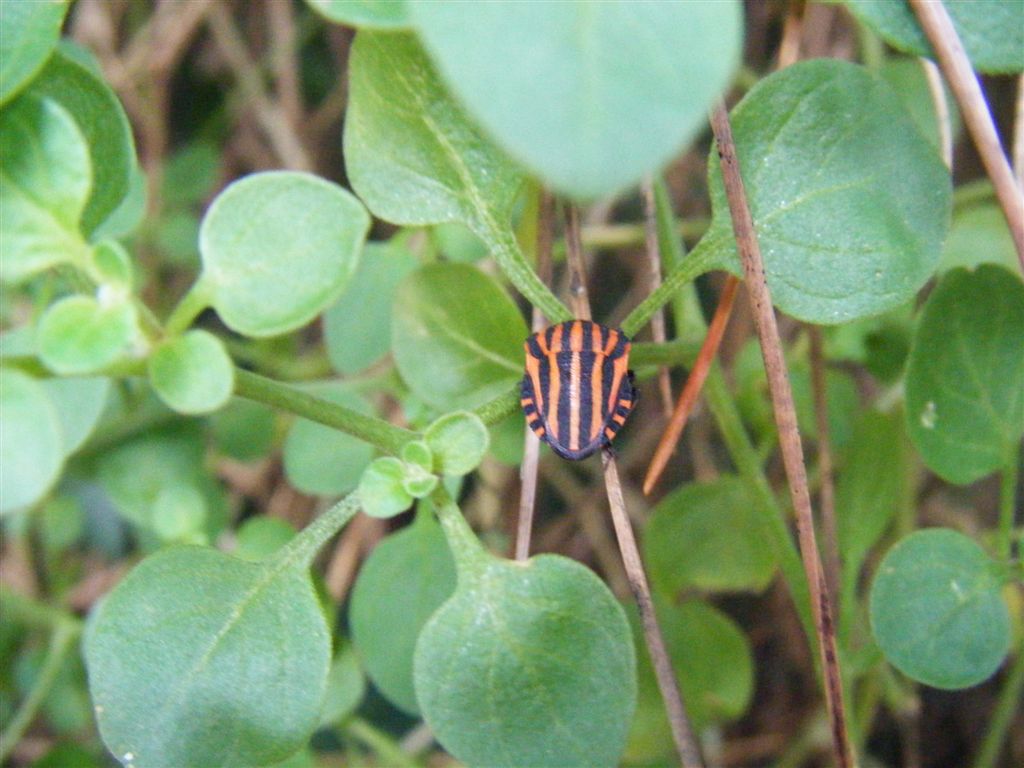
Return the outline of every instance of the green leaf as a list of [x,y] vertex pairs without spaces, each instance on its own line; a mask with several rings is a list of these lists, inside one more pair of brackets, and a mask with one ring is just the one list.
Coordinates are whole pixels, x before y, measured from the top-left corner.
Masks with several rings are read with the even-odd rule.
[[308,4],[330,21],[351,26],[387,29],[396,29],[408,26],[406,0],[307,0]]
[[261,337],[282,334],[305,325],[337,299],[354,273],[370,221],[366,211],[352,195],[337,185],[309,174],[279,171],[254,174],[231,184],[218,196],[205,215],[200,232],[200,250],[203,262],[203,284],[213,292],[212,303],[227,325],[242,335]]
[[1004,465],[1007,456],[1024,434],[1024,311],[1024,282],[1000,267],[984,265],[972,273],[958,268],[947,273],[926,302],[911,348],[906,379],[906,411],[909,436],[929,468],[952,483],[971,483]]
[[218,410],[230,399],[234,384],[234,370],[232,362],[221,341],[211,333],[201,330],[192,330],[179,337],[165,341],[153,352],[148,361],[148,372],[151,384],[162,400],[175,411],[186,414],[201,414]]
[[[972,2],[948,2],[944,5],[974,68],[985,73],[1014,73],[1024,71],[1024,10],[1020,4],[1001,0],[972,0]],[[914,55],[934,57],[932,49],[911,8],[905,2],[869,0],[844,0],[847,7],[895,48]]]
[[323,324],[324,339],[332,366],[339,372],[349,374],[360,372],[379,360],[390,350],[392,308],[397,288],[402,279],[416,268],[418,261],[404,246],[390,242],[386,243],[367,243],[352,281],[337,302],[324,313]]
[[152,513],[152,526],[155,533],[165,542],[196,543],[205,543],[203,532],[207,516],[206,502],[202,495],[194,486],[188,485],[164,487],[157,496]]
[[1011,641],[1009,611],[1000,594],[1001,584],[995,565],[977,543],[960,533],[946,529],[928,529],[913,533],[891,549],[881,563],[871,591],[870,608],[872,631],[886,658],[901,671],[913,679],[938,688],[960,689],[982,682],[995,672],[1006,655]]
[[0,218],[5,222],[0,231],[0,276],[5,281],[16,282],[57,264],[83,262],[85,254],[85,245],[79,232],[79,224],[92,188],[92,171],[86,139],[68,111],[54,101],[27,94],[0,111]]
[[623,750],[636,699],[636,664],[630,629],[620,605],[591,570],[561,556],[543,555],[518,564],[484,555],[461,572],[455,594],[430,618],[420,635],[414,657],[415,690],[422,713],[443,746],[457,759],[473,766],[615,766]]
[[1002,210],[993,202],[954,211],[952,226],[944,247],[939,269],[944,272],[957,267],[972,269],[983,263],[999,264],[1020,277],[1020,268],[1011,234]]
[[467,109],[506,149],[552,187],[571,196],[589,199],[617,192],[665,164],[706,124],[708,108],[725,89],[741,57],[742,13],[739,3],[640,3],[592,0],[572,3],[460,2],[417,2],[409,5],[413,21],[446,81]]
[[396,364],[403,378],[417,397],[440,409],[473,408],[506,391],[523,377],[523,342],[528,332],[519,310],[505,292],[490,278],[471,265],[438,263],[423,267],[406,278],[398,288],[392,327],[392,346]]
[[127,300],[116,300],[106,305],[89,296],[77,295],[67,297],[52,305],[43,316],[39,325],[37,339],[40,357],[46,366],[55,372],[65,375],[85,374],[98,371],[128,356],[135,350],[140,334],[134,305]]
[[263,563],[244,562],[210,549],[185,547],[163,550],[142,562],[104,599],[90,621],[84,645],[90,686],[100,732],[107,747],[121,761],[138,767],[200,765],[241,766],[262,765],[281,760],[304,745],[317,724],[330,661],[330,637],[322,609],[305,568],[286,558]]
[[[950,176],[934,148],[926,143],[892,90],[855,64],[818,58],[789,67],[761,80],[731,113],[739,161],[775,305],[789,314],[812,323],[833,324],[879,313],[908,301],[932,274],[948,227],[951,202]],[[731,221],[717,156],[713,149],[708,174],[714,214],[711,228],[699,246],[711,249],[724,266],[739,274]]]
[[236,546],[232,554],[236,557],[246,560],[262,560],[274,554],[295,537],[296,531],[288,522],[280,518],[266,515],[259,515],[248,518],[236,531]]
[[438,485],[439,478],[415,464],[403,463],[402,489],[410,496],[416,499],[421,499],[431,494]]
[[26,507],[36,502],[48,491],[59,475],[65,454],[59,413],[54,407],[43,385],[28,375],[15,369],[3,369],[0,379],[0,421],[4,425],[0,432],[0,464],[4,468],[0,475],[0,512],[8,512]]
[[0,29],[4,30],[0,38],[0,105],[6,103],[41,69],[57,43],[64,18],[69,6],[68,2],[38,2],[34,0],[14,0],[0,3]]
[[402,448],[401,458],[404,463],[416,466],[428,472],[432,471],[434,466],[434,456],[430,448],[425,441],[418,440],[414,440],[405,444]]
[[343,643],[333,659],[327,681],[326,690],[319,723],[320,727],[340,724],[345,719],[358,707],[366,692],[366,680],[362,670],[358,656],[350,644]]
[[122,238],[136,233],[145,218],[148,195],[146,176],[136,163],[132,171],[127,192],[119,205],[92,233],[92,241],[99,241],[105,238]]
[[90,249],[90,264],[96,280],[110,291],[122,293],[128,293],[132,289],[134,274],[132,258],[125,248],[115,240],[102,240]]
[[97,377],[81,378],[55,378],[47,379],[42,382],[50,399],[60,418],[62,438],[65,455],[70,455],[85,442],[97,424],[107,403],[111,387],[111,379]]
[[[891,87],[911,116],[923,136],[937,149],[941,149],[939,126],[935,104],[925,71],[925,62],[920,59],[899,56],[886,59],[877,71],[877,75]],[[961,128],[960,116],[955,99],[948,88],[944,88],[951,127],[952,138],[955,142]]]
[[[290,428],[284,446],[284,467],[290,483],[302,492],[317,495],[341,495],[356,488],[363,473],[373,456],[373,446],[339,430],[305,419],[297,419]],[[368,402],[349,387],[332,383],[308,387],[311,393],[365,415],[374,413]]]
[[[674,671],[680,686],[690,720],[695,730],[701,731],[709,725],[739,717],[749,706],[754,690],[754,666],[750,647],[740,628],[727,616],[704,602],[690,601],[677,605],[658,600],[657,613]],[[638,616],[633,608],[629,613],[637,646],[645,649],[638,654],[638,706],[631,728],[625,757],[632,763],[648,763],[670,755],[674,749],[674,743],[655,675],[645,646]]]
[[214,437],[218,448],[223,454],[240,461],[251,461],[267,455],[274,446],[276,426],[276,417],[273,409],[264,404],[240,398],[234,398],[222,409],[216,412],[210,419]]
[[383,518],[392,517],[406,510],[412,505],[414,497],[405,487],[406,470],[404,463],[393,457],[380,457],[371,462],[362,474],[358,487],[358,495],[364,512],[372,517]]
[[116,210],[128,193],[136,164],[136,158],[133,135],[126,113],[114,92],[98,73],[93,72],[58,49],[51,57],[30,88],[31,93],[50,98],[65,108],[75,121],[87,141],[94,176],[91,194],[81,219],[81,231],[88,236]]
[[902,423],[902,415],[886,414],[868,410],[861,413],[847,454],[836,483],[836,502],[837,532],[845,569],[849,570],[851,578],[855,578],[863,559],[885,531],[903,501],[913,468]]
[[389,536],[377,545],[362,566],[353,589],[349,612],[352,639],[369,677],[386,698],[411,716],[419,714],[413,682],[413,654],[416,641],[426,621],[454,591],[456,580],[454,563],[439,525],[428,508],[418,513],[413,524]]
[[462,411],[446,414],[429,426],[424,433],[424,438],[433,455],[435,470],[443,475],[458,476],[466,475],[478,466],[489,448],[489,434],[487,428],[475,413]]
[[756,511],[756,503],[741,480],[733,477],[723,477],[711,483],[693,483],[685,485],[659,502],[647,524],[644,534],[644,551],[652,582],[669,601],[687,588],[712,591],[749,590],[759,592],[769,584],[776,570],[776,564],[769,548],[764,545],[758,518],[765,513]]

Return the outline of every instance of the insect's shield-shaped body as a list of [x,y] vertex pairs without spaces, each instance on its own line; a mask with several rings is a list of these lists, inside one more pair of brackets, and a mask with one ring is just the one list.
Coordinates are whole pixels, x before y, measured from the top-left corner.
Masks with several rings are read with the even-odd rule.
[[585,320],[575,320],[554,325],[529,337],[525,342],[526,370],[521,389],[521,403],[528,426],[561,457],[573,460],[583,459],[610,443],[632,409],[636,399],[632,373],[627,369],[631,342],[622,331]]

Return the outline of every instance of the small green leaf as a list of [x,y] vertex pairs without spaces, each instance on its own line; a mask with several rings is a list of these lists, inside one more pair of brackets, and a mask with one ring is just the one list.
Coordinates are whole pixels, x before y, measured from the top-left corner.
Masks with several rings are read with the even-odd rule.
[[706,124],[708,108],[726,88],[741,56],[742,16],[740,3],[644,3],[587,0],[568,3],[492,2],[412,2],[410,14],[424,43],[460,102],[506,149],[552,187],[572,196],[588,199],[617,192],[665,164]]
[[906,412],[909,435],[928,467],[950,482],[963,484],[975,481],[1003,465],[1008,454],[1024,433],[1024,308],[1024,285],[1018,277],[995,265],[982,265],[973,273],[959,268],[948,272],[930,296],[922,312],[909,357],[906,381]]
[[[944,5],[974,68],[985,73],[1014,73],[1024,71],[1024,10],[1020,4],[1003,0],[972,0],[972,2],[948,2]],[[934,57],[933,51],[910,6],[904,2],[869,0],[844,0],[850,10],[897,49],[916,55]]]
[[392,517],[408,509],[413,504],[413,497],[405,488],[405,467],[401,461],[393,457],[380,457],[371,462],[362,474],[357,491],[364,512],[372,517],[385,518]]
[[463,411],[446,414],[430,425],[424,433],[424,439],[434,455],[435,470],[444,475],[461,476],[469,473],[480,464],[489,447],[490,437],[486,427],[475,413]]
[[99,421],[107,402],[112,383],[110,379],[97,377],[85,378],[51,378],[42,382],[60,418],[63,444],[66,456],[72,454],[86,441]]
[[428,472],[432,471],[434,466],[434,457],[432,451],[425,441],[415,440],[403,445],[401,458],[403,462],[416,466]]
[[[284,467],[290,483],[305,493],[328,496],[344,494],[356,488],[363,473],[373,456],[372,446],[346,433],[306,419],[297,419],[290,428],[284,444]],[[309,387],[311,392],[327,400],[352,409],[359,413],[369,415],[373,411],[368,402],[346,386],[329,383]]]
[[134,271],[131,257],[123,246],[115,240],[103,240],[94,245],[90,252],[90,262],[97,281],[111,290],[117,290],[127,293],[132,289]]
[[387,29],[398,29],[408,26],[406,0],[307,0],[308,4],[330,21],[351,26]]
[[38,2],[34,0],[15,0],[0,3],[0,29],[4,30],[0,38],[0,104],[6,103],[40,70],[57,44],[65,15],[69,6],[69,2]]
[[688,587],[703,590],[764,590],[776,571],[776,564],[771,552],[762,539],[758,519],[764,512],[758,512],[745,484],[736,478],[724,477],[712,483],[689,483],[659,502],[647,524],[644,535],[644,553],[652,581],[664,597],[670,600]]
[[[817,59],[788,67],[761,80],[731,113],[738,156],[774,302],[787,313],[813,323],[834,324],[882,312],[908,301],[932,274],[948,228],[951,199],[950,176],[934,148],[926,143],[894,93],[859,66],[838,60]],[[739,274],[731,221],[717,156],[713,149],[708,175],[714,214],[711,228],[698,247],[711,248],[724,266]]]
[[146,176],[137,164],[132,169],[127,192],[119,205],[92,233],[92,241],[100,241],[106,238],[123,238],[136,233],[140,227],[145,217],[148,197]]
[[457,759],[470,765],[505,766],[617,766],[636,701],[636,663],[630,628],[620,605],[591,570],[561,556],[542,555],[520,564],[485,556],[460,574],[455,594],[429,619],[417,642],[414,660],[415,693],[424,716],[442,745]]
[[59,475],[65,454],[59,415],[42,384],[26,374],[14,369],[3,369],[0,379],[0,421],[4,425],[0,432],[0,464],[4,468],[0,475],[0,512],[8,512],[26,507],[36,502],[47,492]]
[[341,373],[351,374],[360,372],[376,362],[390,350],[392,308],[397,288],[402,279],[416,268],[418,261],[406,248],[393,242],[383,243],[367,243],[352,281],[336,303],[324,313],[323,330],[328,355],[334,368]]
[[179,337],[164,341],[151,355],[148,362],[148,371],[151,384],[162,400],[175,411],[186,414],[200,414],[212,412],[222,407],[230,398],[234,384],[234,370],[232,362],[222,343],[218,338],[203,330],[192,330]]
[[366,693],[366,680],[357,654],[350,644],[342,643],[332,662],[327,681],[326,690],[319,723],[320,727],[337,725],[353,713],[360,703]]
[[136,165],[136,156],[132,131],[125,111],[111,87],[99,75],[58,49],[50,58],[30,87],[30,93],[56,100],[72,116],[87,142],[94,176],[91,195],[81,218],[81,231],[88,236],[116,210],[127,194]]
[[261,337],[282,334],[305,325],[339,297],[354,272],[370,221],[366,211],[352,195],[337,185],[309,174],[282,171],[254,174],[231,184],[216,198],[203,219],[200,234],[200,250],[203,262],[203,282],[213,291],[212,303],[227,325],[243,335]]
[[415,464],[404,464],[402,486],[406,493],[416,499],[421,499],[432,493],[438,484],[439,478]]
[[134,305],[125,299],[104,305],[90,296],[77,295],[64,298],[51,306],[41,319],[37,337],[40,357],[46,366],[58,374],[71,375],[96,372],[128,356],[135,350],[140,334]]
[[236,546],[232,554],[236,557],[246,560],[262,560],[274,554],[295,537],[296,531],[288,522],[280,518],[266,515],[257,515],[246,520],[238,529],[236,535]]
[[214,437],[219,450],[224,454],[240,461],[251,461],[267,455],[274,446],[276,426],[276,416],[274,410],[267,405],[235,397],[222,409],[216,412],[210,419]]
[[983,263],[999,264],[1020,277],[1020,268],[1011,234],[1002,210],[995,203],[986,203],[954,211],[952,226],[945,244],[939,268],[943,272],[958,267],[972,269]]
[[475,407],[506,391],[523,377],[523,341],[529,333],[519,311],[505,292],[490,278],[469,264],[439,264],[424,266],[405,279],[398,289],[392,328],[392,347],[399,372],[415,395],[429,404],[442,409]]
[[456,222],[437,224],[430,229],[431,240],[435,246],[448,260],[462,262],[475,262],[487,257],[489,252],[486,244],[464,224]]
[[420,225],[460,220],[479,233],[508,218],[522,179],[518,169],[483,137],[444,89],[414,36],[407,34],[358,32],[349,61],[350,95],[344,131],[344,152],[348,174],[354,189],[374,214],[395,224]]
[[913,679],[938,688],[960,689],[982,682],[994,673],[1006,655],[1011,641],[1009,611],[1000,594],[1002,584],[993,563],[977,543],[960,533],[946,529],[929,529],[913,533],[891,549],[882,561],[871,590],[870,607],[872,631],[886,658],[895,666]]
[[[690,601],[677,605],[657,600],[657,613],[674,671],[680,686],[690,720],[695,730],[700,731],[709,725],[738,718],[749,706],[754,690],[754,667],[750,646],[740,628],[727,616],[706,603]],[[632,763],[646,764],[666,757],[674,751],[674,743],[655,675],[644,644],[642,630],[635,608],[628,612],[633,627],[634,639],[641,650],[638,655],[638,707],[631,729],[625,757]]]
[[92,171],[86,139],[69,112],[55,101],[26,94],[0,111],[0,218],[5,222],[0,231],[0,276],[4,281],[18,282],[56,264],[83,262],[85,255],[85,245],[78,228],[92,187]]
[[205,499],[195,487],[188,485],[164,487],[159,493],[155,502],[152,517],[152,527],[156,534],[165,542],[203,543],[203,531],[207,515]]
[[89,623],[85,644],[89,683],[101,736],[112,753],[126,765],[174,767],[188,765],[252,766],[279,761],[303,746],[316,726],[330,662],[330,637],[321,606],[305,569],[285,558],[262,563],[245,562],[206,548],[177,547],[159,552],[141,563],[102,601]]
[[413,654],[416,640],[427,620],[454,591],[456,579],[454,563],[441,529],[428,508],[419,512],[413,524],[389,536],[376,546],[361,568],[353,590],[349,611],[352,638],[368,675],[384,696],[403,711],[413,715],[419,714],[413,682]]

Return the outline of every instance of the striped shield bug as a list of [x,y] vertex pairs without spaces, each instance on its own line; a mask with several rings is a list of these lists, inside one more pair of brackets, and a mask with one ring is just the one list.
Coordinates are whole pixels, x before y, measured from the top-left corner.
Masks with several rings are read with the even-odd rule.
[[610,443],[632,409],[636,399],[632,371],[627,370],[631,341],[621,331],[586,320],[574,320],[554,325],[529,337],[525,342],[526,372],[521,384],[521,403],[528,426],[561,457],[572,460],[583,459]]

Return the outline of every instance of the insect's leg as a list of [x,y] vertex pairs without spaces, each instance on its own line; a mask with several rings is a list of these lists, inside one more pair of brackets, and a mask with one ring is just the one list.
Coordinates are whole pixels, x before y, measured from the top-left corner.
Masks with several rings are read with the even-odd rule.
[[543,420],[537,409],[533,383],[528,373],[524,377],[521,383],[521,398],[520,402],[527,424],[540,440],[546,442],[546,430],[544,426]]

